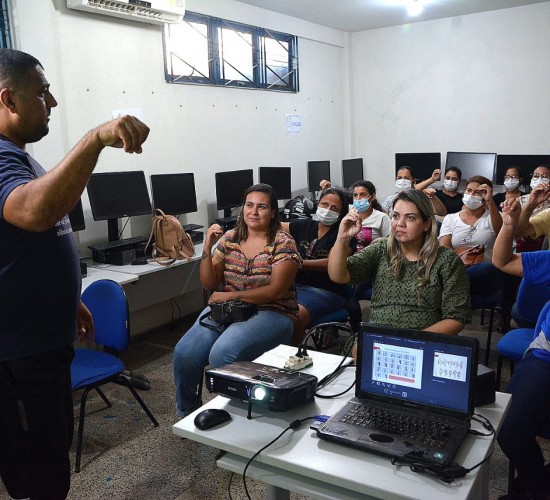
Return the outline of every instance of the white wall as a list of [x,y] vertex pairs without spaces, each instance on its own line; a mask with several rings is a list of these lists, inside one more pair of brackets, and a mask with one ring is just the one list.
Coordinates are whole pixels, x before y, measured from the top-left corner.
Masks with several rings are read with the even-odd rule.
[[550,2],[353,34],[351,43],[352,133],[353,155],[365,157],[367,177],[377,186],[378,197],[382,199],[394,190],[394,152],[442,152],[443,163],[447,151],[493,152],[503,154],[550,154],[550,95],[548,84],[550,79],[550,34],[547,23],[550,18]]
[[[144,170],[147,176],[152,173],[194,172],[200,212],[181,218],[183,222],[207,224],[219,215],[215,205],[214,172],[263,166],[292,166],[293,191],[303,190],[307,187],[306,164],[308,160],[332,160],[333,179],[340,181],[340,161],[346,156],[345,119],[347,94],[344,83],[346,49],[344,33],[227,0],[188,0],[186,9],[303,36],[299,41],[300,73],[300,93],[290,94],[251,90],[168,84],[164,81],[162,27],[66,9],[66,0],[35,1],[31,0],[12,0],[17,48],[29,52],[42,61],[59,105],[52,113],[51,133],[28,150],[49,170],[87,130],[110,119],[113,109],[140,108],[152,131],[141,155],[126,155],[117,150],[104,150],[96,171]],[[106,238],[106,222],[93,222],[86,193],[83,199],[88,230],[78,234],[83,252],[87,254],[86,244]],[[289,112],[302,115],[303,129],[300,135],[286,135],[285,120]],[[131,218],[130,230],[124,235],[147,234],[150,227],[149,217]]]

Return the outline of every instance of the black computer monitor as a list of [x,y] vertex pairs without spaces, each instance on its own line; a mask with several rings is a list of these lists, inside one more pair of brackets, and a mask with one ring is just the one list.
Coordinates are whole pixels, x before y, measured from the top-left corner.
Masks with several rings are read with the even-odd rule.
[[349,188],[356,182],[364,179],[363,162],[363,158],[357,158],[353,159],[348,159],[342,160],[342,172],[343,186]]
[[93,217],[95,221],[108,220],[108,241],[115,241],[119,239],[118,228],[118,218],[151,214],[152,210],[144,172],[140,171],[127,171],[125,172],[113,172],[92,174],[88,183],[87,189]]
[[429,179],[435,169],[441,169],[441,153],[395,153],[395,169],[396,173],[402,167],[407,166],[412,169],[415,179],[422,181]]
[[155,174],[151,175],[151,191],[154,208],[162,210],[166,215],[176,215],[197,212],[197,203],[194,178],[194,173],[175,173],[173,174]]
[[79,199],[77,203],[73,209],[68,214],[73,232],[85,230],[86,226],[85,227],[85,222],[83,209],[81,199]]
[[259,182],[270,185],[274,190],[279,200],[286,200],[292,198],[291,189],[291,167],[259,167]]
[[325,179],[330,181],[330,161],[309,161],[307,165],[308,169],[308,192],[314,193],[320,190],[320,182]]
[[530,176],[537,167],[541,165],[550,165],[550,155],[502,155],[498,154],[495,178],[495,183],[502,185],[504,182],[504,177],[506,170],[510,167],[515,166],[520,168],[523,178],[523,184],[527,186],[530,182]]
[[216,198],[218,210],[224,210],[224,217],[230,217],[232,209],[241,205],[245,191],[254,184],[253,177],[253,170],[250,169],[225,172],[219,172],[215,174]]
[[466,181],[470,178],[476,175],[480,175],[485,177],[494,182],[494,177],[496,161],[496,153],[481,153],[459,152],[447,152],[445,171],[451,167],[459,167],[462,172],[462,180]]

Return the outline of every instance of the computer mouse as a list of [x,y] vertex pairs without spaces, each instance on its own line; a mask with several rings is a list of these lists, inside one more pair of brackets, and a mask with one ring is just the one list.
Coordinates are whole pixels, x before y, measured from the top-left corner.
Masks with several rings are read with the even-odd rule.
[[232,419],[231,415],[225,410],[221,409],[206,409],[197,414],[194,420],[194,423],[197,428],[201,430],[205,430],[221,424]]
[[147,257],[141,257],[136,259],[131,262],[131,265],[144,265],[148,263],[148,261]]

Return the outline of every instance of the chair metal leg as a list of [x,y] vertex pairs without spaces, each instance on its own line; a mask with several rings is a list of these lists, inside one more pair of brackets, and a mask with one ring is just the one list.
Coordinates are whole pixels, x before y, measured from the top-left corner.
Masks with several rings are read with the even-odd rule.
[[79,419],[79,426],[77,436],[77,443],[75,463],[75,473],[80,473],[81,456],[83,440],[84,421],[85,415],[85,408],[86,404],[87,396],[91,388],[86,388],[88,389],[84,389],[81,398],[80,410]]
[[489,362],[489,357],[491,346],[492,333],[494,317],[495,313],[495,307],[491,307],[490,310],[490,314],[487,340],[485,357],[484,362],[484,363],[487,367]]
[[120,377],[118,380],[125,386],[128,388],[136,400],[150,419],[154,426],[158,428],[159,424],[152,413],[148,408],[135,389],[125,377]]
[[496,391],[500,391],[501,380],[502,370],[502,366],[503,360],[501,355],[499,353],[497,362],[496,381]]
[[110,401],[106,396],[102,390],[98,387],[95,388],[95,389],[106,404],[108,408],[112,407],[112,403]]
[[204,381],[205,371],[203,368],[202,372],[198,387],[198,397],[202,402],[202,394]]
[[509,463],[508,476],[508,487],[507,492],[509,496],[511,495],[513,482],[515,477],[515,467],[511,460]]

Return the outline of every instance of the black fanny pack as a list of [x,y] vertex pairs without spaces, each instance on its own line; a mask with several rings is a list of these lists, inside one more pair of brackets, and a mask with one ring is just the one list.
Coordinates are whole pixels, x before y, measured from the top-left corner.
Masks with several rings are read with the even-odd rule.
[[[203,326],[221,333],[230,325],[237,322],[248,321],[257,311],[257,305],[255,304],[239,301],[228,301],[219,303],[210,303],[211,310],[200,317],[199,324]],[[210,321],[204,321],[208,319]]]

